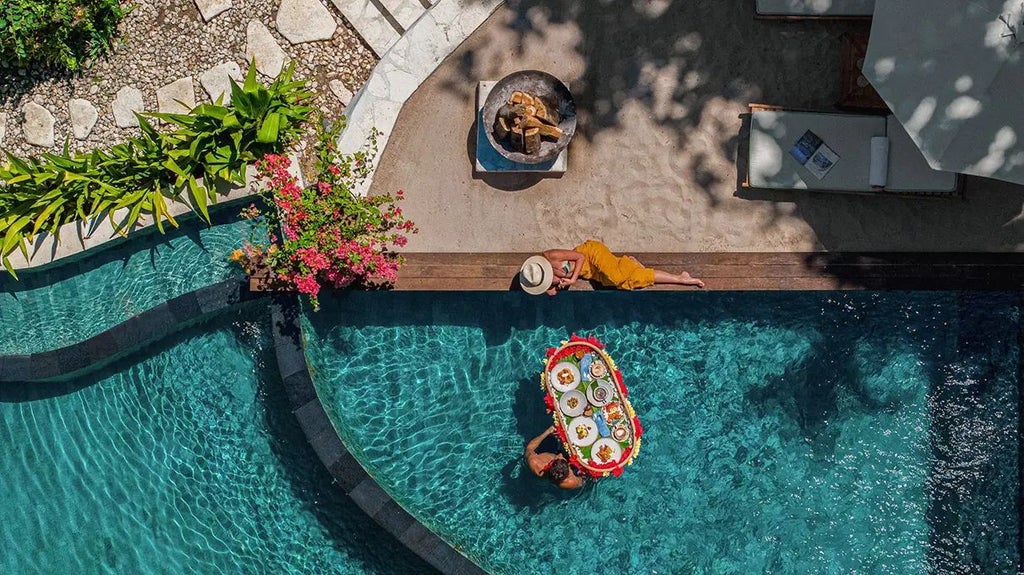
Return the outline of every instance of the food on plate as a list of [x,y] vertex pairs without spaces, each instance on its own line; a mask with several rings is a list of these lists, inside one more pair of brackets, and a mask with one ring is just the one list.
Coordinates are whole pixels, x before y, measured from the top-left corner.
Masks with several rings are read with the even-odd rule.
[[556,375],[559,382],[563,386],[571,384],[575,382],[575,377],[571,369],[567,367],[560,370]]
[[608,423],[612,424],[620,420],[624,419],[624,415],[621,409],[620,404],[616,402],[604,406],[603,410],[605,414],[605,418]]
[[593,413],[593,409],[588,405],[584,410],[583,414],[588,417],[592,415]]
[[577,440],[582,440],[589,436],[590,432],[588,426],[584,425],[578,425],[575,429],[577,436]]
[[570,397],[567,401],[567,406],[571,409],[575,409],[579,404],[579,400],[578,398],[574,396],[575,397]]
[[597,456],[603,463],[607,463],[611,459],[613,451],[609,445],[603,444],[597,452]]

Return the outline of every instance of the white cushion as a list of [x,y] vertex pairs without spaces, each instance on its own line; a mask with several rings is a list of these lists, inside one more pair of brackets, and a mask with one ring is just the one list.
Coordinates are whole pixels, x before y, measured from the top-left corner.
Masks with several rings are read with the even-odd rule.
[[808,16],[869,17],[873,15],[874,7],[874,0],[756,0],[756,11],[758,15],[777,16]]
[[932,169],[925,158],[897,118],[891,115],[887,118],[887,134],[890,140],[888,180],[886,190],[894,192],[904,191],[953,192],[957,187],[957,173],[942,171]]
[[[751,116],[748,175],[750,185],[755,188],[854,191],[870,191],[869,179],[870,163],[870,137],[886,135],[886,119],[881,116],[785,111],[755,111]],[[801,165],[789,154],[789,150],[808,129],[819,136],[840,158],[824,178],[820,180]],[[896,166],[890,161],[890,177]]]

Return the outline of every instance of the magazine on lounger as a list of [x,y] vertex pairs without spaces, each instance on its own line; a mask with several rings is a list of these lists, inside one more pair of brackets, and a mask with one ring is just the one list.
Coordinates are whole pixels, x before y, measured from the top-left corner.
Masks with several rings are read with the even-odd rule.
[[824,143],[822,139],[808,129],[790,150],[790,154],[816,177],[821,180],[831,169],[839,159],[838,155]]

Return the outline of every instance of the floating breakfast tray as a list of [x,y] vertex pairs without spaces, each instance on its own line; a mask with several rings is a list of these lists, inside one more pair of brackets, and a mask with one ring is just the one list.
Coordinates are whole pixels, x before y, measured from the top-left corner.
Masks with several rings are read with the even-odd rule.
[[613,361],[596,338],[582,338],[574,335],[559,348],[549,348],[541,385],[546,391],[545,404],[553,415],[557,433],[569,454],[569,462],[579,471],[595,478],[621,475],[623,468],[631,463],[638,453],[643,429],[628,399],[628,391]]

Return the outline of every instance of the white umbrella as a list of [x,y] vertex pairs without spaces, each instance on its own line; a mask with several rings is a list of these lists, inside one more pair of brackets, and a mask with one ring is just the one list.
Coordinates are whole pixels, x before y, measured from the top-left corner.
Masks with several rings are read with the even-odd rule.
[[1024,183],[1024,28],[1021,24],[1024,8],[1022,0],[876,0],[870,39],[863,72],[905,128],[933,168]]

